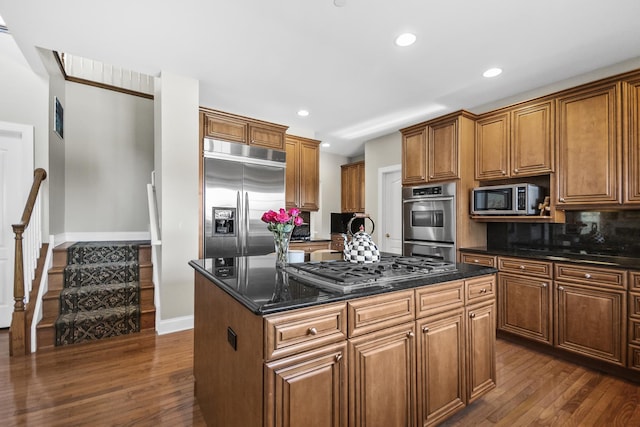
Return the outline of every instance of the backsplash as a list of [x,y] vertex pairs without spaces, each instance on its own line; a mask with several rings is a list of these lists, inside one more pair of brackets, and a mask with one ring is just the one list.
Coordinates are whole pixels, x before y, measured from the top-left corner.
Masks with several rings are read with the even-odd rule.
[[487,229],[487,249],[516,249],[545,250],[620,256],[640,256],[640,211],[567,211],[565,224],[519,223],[489,223]]

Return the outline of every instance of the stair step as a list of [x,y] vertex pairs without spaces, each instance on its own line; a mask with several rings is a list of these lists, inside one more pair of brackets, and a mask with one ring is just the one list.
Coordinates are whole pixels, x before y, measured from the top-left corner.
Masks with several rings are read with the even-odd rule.
[[66,267],[64,273],[64,287],[70,287],[131,282],[139,280],[139,272],[138,263],[133,260],[128,262],[106,263],[82,264],[84,265],[71,264]]
[[102,284],[65,288],[60,293],[60,313],[64,314],[76,311],[88,311],[119,307],[120,306],[135,306],[140,304],[140,291],[138,282],[123,283]]
[[123,262],[138,261],[138,246],[143,242],[131,242],[124,241],[120,242],[80,242],[73,245],[68,249],[69,257],[68,264],[93,264],[107,262]]
[[118,307],[113,308],[83,312],[75,312],[64,314],[59,316],[55,323],[56,335],[56,346],[72,344],[111,337],[118,336],[140,331],[140,311],[138,307]]

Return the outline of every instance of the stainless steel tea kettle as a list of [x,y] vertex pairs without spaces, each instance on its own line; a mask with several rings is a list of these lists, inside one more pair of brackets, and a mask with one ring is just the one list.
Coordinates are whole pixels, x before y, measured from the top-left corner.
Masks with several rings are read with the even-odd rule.
[[368,214],[355,213],[347,225],[347,233],[353,235],[349,243],[347,234],[343,234],[344,241],[343,260],[355,263],[372,263],[380,261],[380,251],[372,239],[371,236],[364,231],[364,226],[361,226],[359,231],[354,234],[351,230],[352,222],[357,218],[370,219],[372,226],[371,234],[376,227],[373,221]]

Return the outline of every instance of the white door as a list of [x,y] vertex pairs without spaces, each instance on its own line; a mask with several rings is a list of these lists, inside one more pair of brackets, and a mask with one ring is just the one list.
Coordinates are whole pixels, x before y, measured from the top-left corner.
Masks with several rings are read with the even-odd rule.
[[0,122],[0,328],[9,327],[11,322],[14,302],[13,295],[14,248],[15,242],[13,230],[11,225],[20,221],[24,207],[33,178],[33,127]]
[[379,207],[378,212],[381,224],[380,245],[382,251],[397,254],[402,254],[402,193],[401,170],[400,165],[385,168],[381,168],[380,173]]

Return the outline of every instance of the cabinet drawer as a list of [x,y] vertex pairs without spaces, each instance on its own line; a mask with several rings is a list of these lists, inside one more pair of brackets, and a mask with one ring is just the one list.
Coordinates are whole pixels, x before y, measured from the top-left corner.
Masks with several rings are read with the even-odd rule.
[[485,266],[490,267],[496,267],[496,257],[494,256],[474,254],[464,253],[462,255],[462,263],[472,264]]
[[633,293],[629,293],[629,313],[628,311],[629,316],[636,317],[640,318],[640,293],[635,293],[631,292]]
[[347,321],[345,302],[315,308],[308,310],[297,311],[265,317],[264,326],[265,345],[264,349],[265,359],[269,360],[301,352],[306,350],[346,339]]
[[446,283],[420,288],[416,290],[416,300],[417,306],[416,313],[416,317],[419,318],[464,306],[464,281],[458,281]]
[[640,371],[640,346],[633,345],[629,345],[628,363],[628,367],[632,369]]
[[557,263],[555,266],[555,280],[567,280],[580,283],[591,284],[616,288],[626,289],[626,271],[609,269],[596,268]]
[[631,273],[630,271],[629,288],[631,290],[640,291],[640,272],[636,272],[632,271]]
[[289,244],[289,249],[302,250],[306,253],[310,253],[316,251],[316,250],[329,249],[329,245],[330,245],[328,241],[324,242],[293,242]]
[[638,319],[630,319],[629,324],[629,343],[634,343],[632,344],[640,345],[640,320]]
[[478,278],[467,280],[465,281],[466,295],[466,300],[467,304],[474,303],[476,302],[495,298],[495,274],[490,276],[483,276]]
[[552,278],[553,271],[551,262],[539,261],[518,258],[500,257],[498,259],[498,269],[502,272],[508,272],[518,274],[534,275],[538,277]]
[[348,336],[351,337],[360,335],[410,321],[415,320],[415,305],[414,290],[410,290],[373,297],[365,298],[348,302],[347,306],[348,314]]

